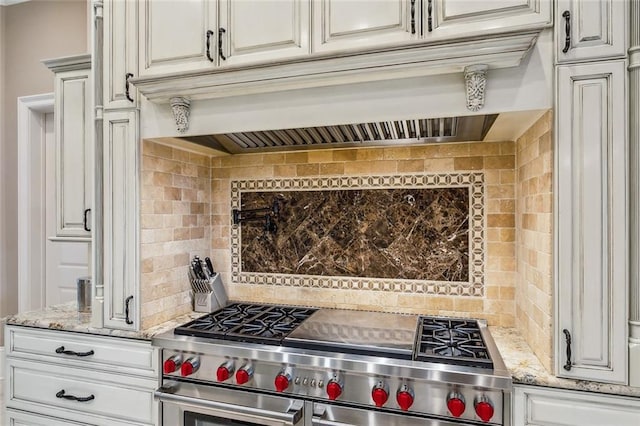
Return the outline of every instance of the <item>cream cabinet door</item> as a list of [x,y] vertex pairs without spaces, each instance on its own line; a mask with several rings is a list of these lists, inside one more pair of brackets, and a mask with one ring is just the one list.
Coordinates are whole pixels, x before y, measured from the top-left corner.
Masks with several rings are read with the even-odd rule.
[[220,61],[221,66],[229,65],[246,64],[256,62],[273,61],[306,55],[310,54],[310,0],[220,0],[220,24],[217,35],[223,43],[216,46],[215,53]]
[[217,1],[201,0],[140,0],[140,33],[139,38],[140,62],[139,71],[141,76],[157,74],[192,71],[211,68],[217,65]]
[[92,123],[90,69],[82,69],[55,73],[55,124],[56,164],[56,237],[78,237],[90,239],[89,212],[92,204],[93,182],[93,127]]
[[515,29],[538,28],[552,25],[552,2],[548,0],[489,0],[485,1],[471,0],[424,0],[423,16],[425,38],[432,39],[483,36],[492,33],[506,32]]
[[128,83],[129,78],[137,76],[138,70],[138,0],[121,1],[117,0],[104,1],[104,46],[103,50],[104,54],[103,82],[104,86],[103,100],[105,109],[120,108],[129,108],[135,106],[136,91],[134,87]]
[[626,68],[624,60],[610,62],[558,67],[557,82],[556,149],[557,191],[555,231],[557,235],[556,275],[558,290],[558,315],[556,333],[556,355],[558,376],[618,383],[627,383],[627,326],[628,260],[627,171]]
[[557,62],[566,62],[617,57],[622,57],[626,55],[628,32],[628,14],[629,2],[617,0],[557,0],[556,5],[555,28],[556,50]]
[[139,321],[139,205],[139,171],[140,153],[138,131],[138,110],[104,112],[103,169],[103,204],[104,242],[103,246],[104,290],[104,326],[109,328],[128,329],[137,329]]
[[313,4],[313,52],[330,52],[357,49],[369,49],[406,43],[419,39],[419,15],[420,1],[402,0],[373,0],[369,1],[351,0],[315,0]]

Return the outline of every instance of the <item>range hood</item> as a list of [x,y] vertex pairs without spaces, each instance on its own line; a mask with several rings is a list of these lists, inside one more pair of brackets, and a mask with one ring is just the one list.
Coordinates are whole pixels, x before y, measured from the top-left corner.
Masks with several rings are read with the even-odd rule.
[[497,114],[485,115],[417,119],[361,123],[343,124],[323,126],[227,133],[184,137],[180,139],[205,147],[232,154],[348,147],[362,147],[392,145],[404,145],[412,143],[436,143],[482,141],[497,118]]

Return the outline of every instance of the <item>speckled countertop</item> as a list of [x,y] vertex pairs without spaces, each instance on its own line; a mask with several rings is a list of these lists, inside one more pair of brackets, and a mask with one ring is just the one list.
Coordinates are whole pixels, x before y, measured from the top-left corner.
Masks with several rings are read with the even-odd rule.
[[[514,328],[490,327],[490,331],[509,371],[512,375],[514,384],[522,384],[629,396],[640,397],[640,388],[587,381],[558,378],[551,374],[543,367],[518,331]],[[168,331],[204,314],[192,312],[149,329],[138,331],[126,331],[92,327],[88,322],[79,320],[75,302],[50,307],[44,310],[23,313],[5,318],[7,324],[77,332],[99,335],[149,340],[155,335]]]

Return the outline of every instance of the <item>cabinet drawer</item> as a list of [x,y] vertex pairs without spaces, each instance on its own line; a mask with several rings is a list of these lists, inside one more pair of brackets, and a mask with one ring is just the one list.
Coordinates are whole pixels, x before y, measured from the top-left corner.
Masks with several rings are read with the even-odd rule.
[[111,372],[123,372],[157,378],[157,358],[150,342],[130,340],[122,338],[101,337],[65,332],[35,329],[23,327],[8,327],[8,348],[7,357],[16,357],[63,363],[67,365],[90,365],[94,368],[105,369]]
[[548,389],[544,388],[514,386],[514,426],[637,426],[640,418],[640,399],[565,390]]
[[[116,424],[144,425],[154,424],[158,416],[158,403],[154,401],[153,393],[157,383],[156,380],[132,377],[125,375],[104,373],[77,367],[73,368],[59,365],[8,358],[7,363],[9,373],[6,400],[7,407],[70,419],[75,421],[104,424],[103,417],[113,418]],[[68,399],[62,396],[82,398],[85,400]]]
[[45,416],[14,410],[8,409],[5,414],[6,416],[6,420],[4,424],[11,426],[68,426],[66,425],[78,426],[93,425],[86,423],[82,423]]

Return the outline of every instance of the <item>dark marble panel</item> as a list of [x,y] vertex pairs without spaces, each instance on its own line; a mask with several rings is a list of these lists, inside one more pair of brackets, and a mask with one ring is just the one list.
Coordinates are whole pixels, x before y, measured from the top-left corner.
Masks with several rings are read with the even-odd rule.
[[444,188],[400,189],[361,189],[310,191],[241,192],[242,210],[271,206],[275,198],[281,206],[277,220],[278,230],[274,233],[265,232],[261,222],[241,224],[241,272],[252,272],[307,275],[405,279],[456,282],[469,282],[469,221],[470,187],[450,187]]

